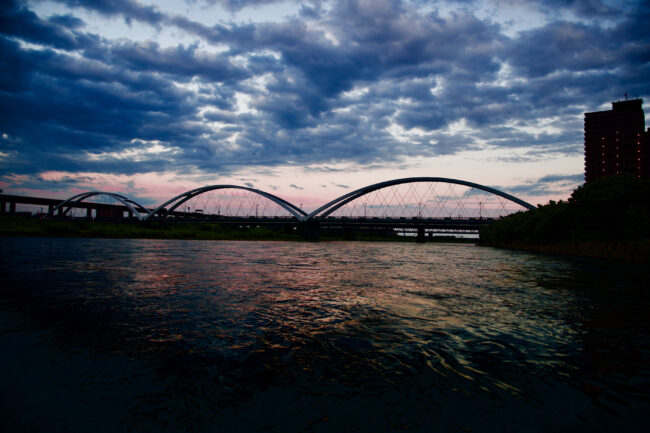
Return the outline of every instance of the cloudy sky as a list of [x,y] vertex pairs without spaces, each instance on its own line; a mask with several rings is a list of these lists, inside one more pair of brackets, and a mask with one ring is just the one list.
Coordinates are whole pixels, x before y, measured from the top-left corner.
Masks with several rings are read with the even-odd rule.
[[310,208],[358,187],[388,179],[415,176],[451,177],[497,187],[536,204],[567,196],[583,179],[583,112],[609,109],[611,101],[631,97],[650,98],[650,1],[567,0],[459,0],[455,1],[341,0],[324,1],[276,0],[87,0],[27,1],[3,0],[0,9],[0,186],[5,193],[63,198],[85,190],[118,191],[149,206],[196,186],[225,183],[254,186]]

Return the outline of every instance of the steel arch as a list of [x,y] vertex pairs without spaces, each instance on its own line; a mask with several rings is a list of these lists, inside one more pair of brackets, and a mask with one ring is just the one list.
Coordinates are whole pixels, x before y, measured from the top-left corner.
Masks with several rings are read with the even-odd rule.
[[178,195],[160,205],[148,213],[143,219],[148,220],[154,215],[158,213],[168,205],[176,202],[173,206],[169,208],[167,212],[171,213],[178,207],[187,201],[196,196],[209,191],[220,189],[239,189],[248,191],[259,195],[274,202],[286,210],[300,221],[303,221],[307,215],[303,210],[291,203],[281,198],[266,192],[252,188],[235,185],[210,185],[191,190]]
[[[528,203],[511,195],[493,188],[471,182],[456,179],[437,177],[413,177],[392,180],[378,183],[364,187],[346,194],[335,199],[317,209],[306,216],[305,221],[307,221],[318,218],[324,218],[341,207],[350,202],[371,192],[388,187],[407,183],[424,182],[438,182],[456,184],[470,187],[478,189],[500,196],[517,204],[529,210],[534,209],[536,207]],[[317,215],[324,211],[321,215]]]
[[126,206],[132,214],[138,218],[140,218],[139,213],[148,213],[148,210],[138,203],[124,196],[112,192],[96,191],[90,191],[75,195],[67,199],[52,209],[47,216],[51,217],[60,209],[67,207],[62,214],[63,216],[67,214],[73,206],[74,203],[80,202],[90,197],[98,195],[104,195],[109,196],[117,200]]

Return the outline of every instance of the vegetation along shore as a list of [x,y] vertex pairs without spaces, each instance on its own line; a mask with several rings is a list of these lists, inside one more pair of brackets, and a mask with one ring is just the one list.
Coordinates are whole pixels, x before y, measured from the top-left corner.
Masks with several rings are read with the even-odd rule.
[[533,251],[645,262],[650,261],[650,181],[639,179],[625,175],[620,175],[589,182],[575,190],[567,201],[552,201],[533,210],[510,215],[482,229],[480,235],[480,245],[519,249]]

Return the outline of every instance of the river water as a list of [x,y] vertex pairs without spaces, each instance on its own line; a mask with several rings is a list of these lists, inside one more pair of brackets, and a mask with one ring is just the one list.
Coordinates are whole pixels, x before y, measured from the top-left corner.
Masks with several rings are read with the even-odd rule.
[[383,431],[540,431],[645,431],[650,414],[650,295],[646,287],[650,271],[639,265],[541,255],[458,244],[238,242],[143,240],[7,238],[2,239],[0,306],[0,430],[46,432],[112,432]]

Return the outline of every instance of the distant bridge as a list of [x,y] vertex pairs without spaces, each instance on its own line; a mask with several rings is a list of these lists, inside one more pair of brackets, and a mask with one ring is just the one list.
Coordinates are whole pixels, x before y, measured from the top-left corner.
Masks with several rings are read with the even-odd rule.
[[107,219],[124,218],[147,221],[206,222],[211,221],[242,226],[271,226],[300,228],[306,237],[318,237],[319,232],[360,232],[417,234],[420,238],[439,233],[451,233],[456,234],[477,233],[480,227],[510,213],[534,208],[534,206],[514,196],[494,188],[462,180],[438,177],[411,177],[372,184],[345,194],[307,213],[303,208],[273,194],[250,187],[235,185],[210,185],[184,192],[152,208],[147,208],[123,195],[111,192],[91,191],[75,195],[65,200],[0,195],[0,213],[16,213],[16,203],[48,206],[42,216],[49,218],[77,217]]

